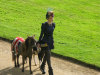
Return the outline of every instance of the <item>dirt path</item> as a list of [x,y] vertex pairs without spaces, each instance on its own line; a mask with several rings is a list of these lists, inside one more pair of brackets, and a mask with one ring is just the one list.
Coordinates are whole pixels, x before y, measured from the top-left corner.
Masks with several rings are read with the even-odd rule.
[[[0,40],[0,75],[29,75],[29,69],[28,65],[29,67],[28,63],[26,64],[25,65],[25,72],[24,73],[22,72],[21,71],[22,66],[19,67],[21,68],[15,68],[13,67],[14,65],[11,58],[12,58],[11,55],[10,47],[11,47],[10,43]],[[63,60],[53,57],[52,58],[52,64],[54,71],[54,75],[100,75],[100,72],[96,71],[92,69],[87,68],[76,64],[72,63],[68,61]],[[34,63],[32,59],[32,67],[33,75],[42,75],[39,69],[39,66],[37,65],[38,66],[34,66]],[[46,65],[46,74],[44,75],[48,75],[48,69]],[[22,61],[21,60],[21,56],[20,59],[20,64]],[[38,61],[37,62],[38,64]]]

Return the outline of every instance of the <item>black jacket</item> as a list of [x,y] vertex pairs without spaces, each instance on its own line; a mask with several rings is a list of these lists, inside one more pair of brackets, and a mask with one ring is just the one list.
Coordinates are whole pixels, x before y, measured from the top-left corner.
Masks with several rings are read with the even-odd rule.
[[54,44],[53,36],[53,32],[55,28],[55,23],[52,23],[51,27],[47,22],[44,23],[42,23],[41,29],[41,33],[39,39],[39,43],[42,44],[47,43],[49,48],[50,49],[54,49],[53,42]]

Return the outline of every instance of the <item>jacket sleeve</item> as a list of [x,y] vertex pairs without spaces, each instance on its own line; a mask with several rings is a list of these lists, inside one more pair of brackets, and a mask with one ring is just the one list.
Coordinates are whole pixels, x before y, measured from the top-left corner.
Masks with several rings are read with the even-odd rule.
[[55,29],[55,23],[53,24],[54,26]]
[[41,43],[42,37],[43,39],[44,29],[44,24],[42,23],[40,36],[39,39],[39,43]]
[[[55,23],[53,23],[54,28],[55,30]],[[53,38],[53,42],[54,44],[54,40]]]

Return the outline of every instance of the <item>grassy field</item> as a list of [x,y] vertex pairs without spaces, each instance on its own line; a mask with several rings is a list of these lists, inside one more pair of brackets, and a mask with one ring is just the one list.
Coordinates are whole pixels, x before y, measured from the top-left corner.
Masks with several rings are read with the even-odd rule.
[[40,34],[41,28],[41,23],[46,22],[45,15],[48,7],[53,8],[55,13],[54,22],[56,23],[56,27],[54,32],[55,48],[54,50],[51,50],[55,53],[60,54],[66,56],[72,57],[77,59],[88,63],[93,64],[100,67],[100,0],[0,0],[0,37],[9,38],[7,39],[12,39],[18,36],[25,38],[28,36],[35,34],[36,35],[36,39],[38,39]]

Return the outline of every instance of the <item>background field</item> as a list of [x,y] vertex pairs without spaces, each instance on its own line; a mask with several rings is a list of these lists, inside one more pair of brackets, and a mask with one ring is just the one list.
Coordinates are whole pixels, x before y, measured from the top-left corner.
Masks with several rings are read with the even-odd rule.
[[12,39],[18,36],[25,38],[26,38],[28,34],[29,36],[34,34],[36,35],[36,39],[38,40],[40,33],[41,27],[41,23],[46,22],[45,15],[48,7],[53,8],[55,13],[54,22],[56,23],[56,27],[54,32],[55,48],[56,49],[52,50],[53,52],[61,55],[66,56],[72,57],[77,59],[88,63],[93,64],[100,67],[100,0],[0,0],[0,37],[9,38],[7,39]]

